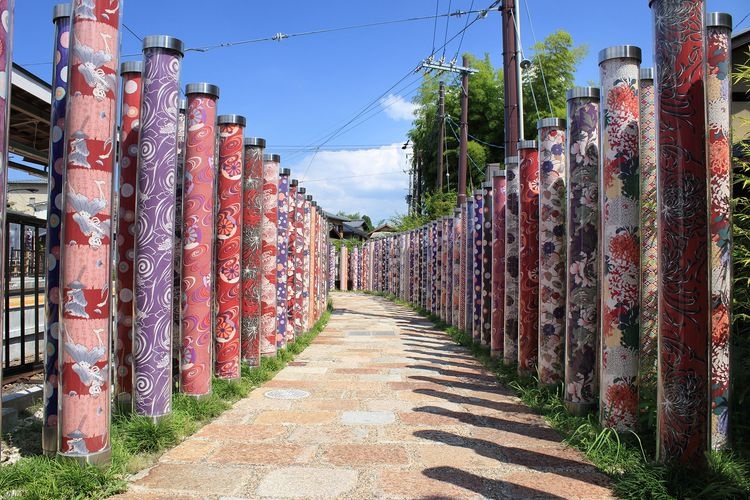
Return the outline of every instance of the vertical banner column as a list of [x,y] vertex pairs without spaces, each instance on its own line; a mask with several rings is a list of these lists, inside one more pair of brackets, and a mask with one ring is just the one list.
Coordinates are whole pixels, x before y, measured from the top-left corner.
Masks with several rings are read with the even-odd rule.
[[565,184],[565,120],[557,118],[547,118],[538,121],[539,153],[539,190],[540,194],[539,221],[539,338],[538,374],[540,385],[554,385],[561,381],[564,375],[564,362],[566,273]]
[[480,318],[481,328],[481,338],[482,344],[489,347],[491,343],[491,309],[492,275],[491,271],[492,265],[492,201],[493,197],[492,180],[492,174],[490,174],[488,180],[483,183],[482,192],[483,197],[482,220],[482,238],[481,297],[481,314]]
[[732,226],[731,203],[732,190],[731,125],[730,117],[732,91],[730,70],[732,49],[731,44],[732,19],[728,13],[710,13],[707,22],[707,34],[708,68],[706,81],[707,89],[708,146],[710,174],[710,209],[711,313],[712,328],[711,353],[711,447],[718,450],[727,446],[729,437],[730,365],[730,336],[732,320]]
[[493,189],[492,204],[492,251],[491,274],[492,285],[491,290],[491,332],[490,351],[492,359],[498,359],[503,356],[504,348],[504,338],[503,334],[504,328],[505,282],[505,209],[507,198],[506,171],[499,171],[492,178]]
[[710,285],[707,180],[705,86],[705,5],[703,0],[651,0],[655,28],[654,53],[656,73],[658,181],[657,194],[659,269],[659,346],[657,409],[657,458],[662,461],[676,461],[694,466],[704,465],[709,444],[709,379]]
[[298,334],[295,323],[295,313],[298,298],[295,293],[294,281],[295,273],[297,269],[296,256],[296,249],[299,244],[296,228],[295,220],[297,200],[297,192],[299,184],[297,179],[291,179],[289,183],[288,208],[288,231],[289,237],[287,255],[288,260],[286,284],[287,288],[287,337],[291,339],[295,338]]
[[[302,334],[305,330],[303,326],[303,311],[304,305],[302,280],[303,280],[305,252],[304,215],[304,199],[305,188],[297,186],[295,197],[294,212],[293,222],[295,235],[294,256],[294,276],[293,281],[294,293],[293,324],[296,336]],[[336,265],[335,257],[331,262],[331,265]],[[334,251],[336,247],[332,247]],[[335,280],[335,272],[333,275]]]
[[280,156],[275,154],[264,154],[263,161],[263,211],[261,228],[262,248],[262,256],[261,271],[262,275],[261,312],[261,325],[260,348],[262,356],[274,356],[276,352],[277,320],[277,290],[276,285],[277,281],[278,223],[278,183]]
[[118,224],[116,242],[116,261],[117,269],[116,288],[117,306],[116,321],[117,327],[114,345],[115,361],[114,395],[117,405],[124,411],[131,411],[133,407],[133,350],[134,334],[133,330],[136,216],[136,191],[138,171],[139,136],[143,121],[141,109],[143,61],[128,61],[121,64],[122,93],[120,128]]
[[[311,326],[309,322],[310,299],[309,278],[311,270],[310,252],[311,220],[311,206],[312,196],[305,193],[303,207],[303,238],[304,242],[303,265],[303,271],[300,277],[302,284],[302,288],[303,306],[302,311],[303,331],[308,331]],[[300,191],[304,193],[304,187]]]
[[182,41],[168,36],[145,36],[143,44],[144,59],[143,90],[141,105],[141,130],[139,139],[136,210],[134,294],[135,298],[133,336],[134,403],[137,414],[158,418],[171,412],[172,393],[173,287],[174,282],[175,228],[177,129],[181,62],[184,50]]
[[468,214],[468,207],[466,202],[463,202],[459,208],[461,212],[460,216],[461,220],[460,231],[458,239],[459,250],[458,291],[459,296],[458,315],[455,327],[461,330],[465,330],[466,318],[465,319],[467,294],[466,285],[467,249],[466,239],[468,228],[470,225]]
[[242,302],[241,277],[243,218],[242,206],[243,202],[244,141],[245,117],[238,115],[220,115],[217,120],[219,136],[218,208],[216,234],[216,300],[217,308],[215,320],[215,374],[217,378],[231,380],[240,378]]
[[460,314],[461,272],[461,236],[463,225],[460,208],[455,208],[453,215],[453,230],[451,235],[452,255],[452,274],[451,278],[452,282],[451,307],[452,311],[450,324],[458,328]]
[[446,227],[444,231],[445,259],[444,265],[445,269],[444,287],[446,291],[445,323],[451,324],[453,319],[453,269],[454,265],[453,254],[453,250],[454,220],[452,216],[446,217]]
[[182,317],[180,375],[180,391],[191,396],[203,396],[211,393],[214,310],[213,305],[213,291],[214,237],[215,225],[214,214],[217,160],[216,141],[217,101],[219,97],[219,87],[208,83],[194,83],[186,85],[187,105],[186,160],[183,185],[183,238],[182,261]]
[[520,180],[519,203],[519,271],[518,370],[520,374],[529,375],[536,370],[538,350],[539,286],[538,277],[539,251],[539,171],[537,141],[519,141],[519,170]]
[[250,366],[259,366],[260,362],[261,295],[262,287],[262,240],[261,235],[263,200],[263,153],[266,143],[265,138],[247,137],[244,141],[243,194],[242,221],[242,304],[241,337],[242,360]]
[[505,287],[504,291],[505,295],[504,318],[504,339],[503,360],[506,365],[518,363],[518,319],[519,309],[518,305],[519,277],[519,200],[520,182],[517,156],[505,157],[506,177],[505,233],[505,271],[504,275]]
[[640,281],[641,286],[640,303],[640,363],[639,378],[643,386],[656,387],[657,328],[658,316],[657,298],[658,294],[658,258],[657,235],[656,194],[657,179],[655,94],[652,68],[640,68],[640,107],[639,111],[640,121],[640,250]]
[[473,191],[473,197],[474,201],[473,205],[472,236],[472,254],[473,258],[472,265],[472,316],[473,320],[472,327],[472,338],[475,343],[481,344],[483,340],[482,301],[483,261],[483,221],[484,213],[483,208],[484,200],[483,191],[481,189]]
[[278,212],[277,225],[277,252],[276,265],[277,281],[276,285],[277,335],[276,345],[278,349],[286,346],[287,324],[287,311],[289,300],[287,289],[289,258],[289,220],[288,216],[289,208],[289,180],[290,170],[285,168],[278,173],[278,193],[277,208]]
[[465,301],[464,322],[463,328],[465,332],[473,337],[474,313],[474,250],[475,245],[474,236],[475,220],[474,199],[472,195],[466,198],[466,216],[465,241],[466,252],[464,278]]
[[[42,448],[45,455],[54,455],[57,451],[59,353],[59,311],[60,299],[59,290],[61,270],[59,265],[62,215],[63,177],[65,146],[65,122],[68,97],[68,76],[71,3],[56,4],[53,9],[54,41],[51,112],[50,121],[51,126],[49,152],[46,242],[47,258],[45,289],[45,347],[44,394],[42,430]],[[0,265],[0,285],[4,276],[4,270]],[[4,242],[0,236],[0,248],[4,249]],[[3,224],[0,228],[1,235],[5,226],[1,216]],[[0,316],[4,317],[4,313],[0,311]],[[0,327],[4,326],[0,318]],[[3,184],[0,189],[6,190]]]
[[596,374],[599,299],[598,294],[598,240],[599,128],[600,92],[598,88],[588,87],[576,87],[566,93],[568,122],[566,154],[566,180],[567,274],[566,302],[567,318],[565,349],[565,405],[568,411],[576,415],[584,415],[596,408],[597,383]]
[[[68,107],[65,131],[67,148],[64,174],[63,219],[60,262],[62,277],[60,327],[58,454],[88,463],[108,463],[110,458],[111,336],[111,237],[112,231],[116,119],[120,8],[119,0],[76,1],[73,5],[70,48],[72,56],[69,67]],[[0,7],[4,18],[10,18],[2,26],[12,26],[11,2],[1,2]],[[0,60],[0,70],[10,75],[9,49]],[[7,174],[4,149],[0,192],[5,193],[4,182]],[[0,133],[7,131],[7,115],[0,118]],[[7,113],[7,102],[0,104],[0,113]],[[7,145],[7,135],[0,139],[0,144]],[[5,211],[5,200],[0,198],[0,205]],[[6,50],[9,46],[9,37],[4,39]]]
[[639,107],[639,75],[641,56],[640,48],[626,45],[606,48],[599,53],[601,100],[601,146],[600,211],[601,251],[599,273],[602,284],[600,292],[601,302],[600,363],[600,420],[603,426],[616,428],[623,431],[635,429],[638,415],[638,383],[640,340],[640,250]]

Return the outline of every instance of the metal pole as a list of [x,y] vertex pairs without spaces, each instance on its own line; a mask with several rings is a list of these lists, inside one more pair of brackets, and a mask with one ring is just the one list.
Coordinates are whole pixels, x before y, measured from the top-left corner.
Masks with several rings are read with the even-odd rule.
[[[468,153],[467,155],[468,135],[468,111],[469,71],[462,71],[461,99],[460,143],[459,154],[458,191],[458,195],[457,202],[459,206],[466,198],[467,172]],[[468,56],[464,55],[462,63],[464,67],[468,67]]]
[[444,98],[445,90],[443,81],[439,81],[438,104],[438,147],[437,151],[438,161],[436,185],[438,192],[442,192],[443,184],[444,154],[445,126],[445,115]]

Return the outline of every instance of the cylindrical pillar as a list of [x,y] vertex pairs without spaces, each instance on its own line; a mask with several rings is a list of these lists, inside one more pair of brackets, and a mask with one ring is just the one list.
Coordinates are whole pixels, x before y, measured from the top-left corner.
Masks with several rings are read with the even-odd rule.
[[276,265],[277,281],[276,285],[277,333],[277,349],[286,347],[288,295],[287,290],[289,259],[288,253],[289,247],[289,177],[291,173],[289,169],[282,169],[278,172],[277,215],[277,252]]
[[709,333],[711,329],[708,198],[706,141],[705,80],[705,6],[703,0],[651,0],[655,29],[654,51],[658,131],[657,137],[658,173],[657,197],[659,266],[659,346],[657,409],[657,458],[662,461],[677,461],[695,466],[705,464],[709,430]]
[[451,236],[452,252],[452,289],[451,306],[452,310],[451,317],[451,325],[458,328],[460,314],[461,272],[461,236],[463,225],[461,218],[461,208],[455,208],[453,215],[453,231]]
[[[58,454],[88,463],[107,463],[110,456],[111,359],[110,354],[112,322],[111,297],[111,226],[113,207],[115,144],[120,8],[120,0],[77,1],[73,4],[70,49],[72,55],[69,66],[68,92],[69,98],[66,122],[66,154],[64,175],[63,222],[60,250],[61,281],[60,298],[62,309],[60,316],[60,375],[59,379]],[[10,74],[10,65],[2,67],[0,62],[0,70]],[[7,136],[0,143],[7,144]]]
[[144,62],[143,87],[137,182],[134,293],[135,297],[133,339],[134,365],[134,399],[136,413],[154,418],[163,416],[171,412],[172,390],[172,350],[174,258],[175,252],[174,234],[176,194],[175,188],[177,143],[176,138],[178,111],[181,61],[184,49],[182,41],[172,37],[158,35],[145,37],[143,42]]
[[481,315],[480,319],[481,329],[481,341],[482,345],[490,347],[491,342],[492,288],[492,229],[493,193],[492,178],[490,174],[488,179],[482,184],[483,205],[482,212],[482,259],[481,278],[482,282],[481,291]]
[[503,322],[505,305],[505,209],[507,198],[506,174],[504,170],[496,173],[492,179],[493,186],[492,209],[492,237],[491,288],[491,331],[490,352],[492,358],[502,358],[504,350],[504,326]]
[[566,261],[565,254],[565,120],[557,118],[547,118],[538,121],[537,125],[539,133],[539,215],[539,340],[538,375],[540,385],[554,385],[563,380],[565,324]]
[[340,270],[339,274],[340,278],[340,290],[347,291],[348,289],[349,272],[348,267],[348,249],[343,243],[340,250]]
[[598,88],[586,87],[577,87],[567,92],[567,105],[568,127],[566,137],[566,178],[567,276],[566,299],[567,321],[565,348],[565,404],[568,411],[576,415],[584,415],[596,408],[597,383],[596,374],[598,330],[598,233],[599,105],[600,92]]
[[312,196],[304,193],[303,210],[303,239],[304,243],[303,264],[303,270],[300,277],[302,285],[302,319],[303,331],[308,331],[312,325],[309,322],[310,298],[309,277],[311,269],[310,251],[311,221],[311,206]]
[[473,224],[472,228],[473,248],[472,277],[472,292],[473,314],[472,336],[474,343],[481,344],[483,340],[482,331],[483,322],[482,319],[482,307],[483,247],[482,243],[483,239],[483,225],[484,213],[483,209],[484,201],[483,191],[480,189],[473,192],[474,203],[473,206]]
[[657,298],[658,294],[658,261],[657,238],[656,189],[657,184],[656,155],[656,125],[653,68],[641,68],[640,73],[640,201],[640,281],[641,286],[640,303],[640,324],[641,334],[639,379],[642,386],[656,387],[657,330],[658,312]]
[[474,200],[473,195],[466,198],[466,208],[467,218],[465,244],[466,248],[466,252],[464,276],[465,303],[464,322],[463,328],[466,334],[473,336],[474,314],[474,249],[475,245],[474,230],[476,223],[475,219]]
[[600,420],[603,426],[625,431],[634,429],[638,415],[638,384],[640,337],[639,319],[640,295],[640,221],[639,106],[639,75],[641,56],[640,48],[627,45],[607,48],[599,52],[599,61],[602,99],[601,108],[601,131],[600,214],[601,257],[599,266],[601,311],[600,354]]
[[732,93],[730,72],[732,65],[732,18],[728,13],[710,13],[707,22],[707,46],[708,56],[706,88],[707,94],[708,145],[710,180],[710,201],[711,315],[712,338],[711,345],[711,448],[722,449],[728,444],[729,433],[730,371],[730,336],[732,320],[732,223],[731,204],[732,188],[731,125],[731,99]]
[[261,236],[262,240],[262,257],[261,328],[260,347],[262,356],[274,356],[276,352],[277,313],[276,308],[276,285],[277,279],[276,268],[278,233],[278,183],[280,155],[264,154],[263,161],[263,211]]
[[[47,455],[54,455],[57,451],[59,353],[59,303],[60,267],[59,263],[60,251],[65,143],[64,137],[66,110],[68,98],[68,82],[69,46],[71,3],[56,4],[53,9],[54,40],[51,111],[50,122],[51,126],[49,150],[46,243],[47,257],[45,288],[45,359],[44,398],[42,430],[42,450]],[[4,276],[2,268],[0,268],[0,285]],[[4,224],[0,230],[0,235],[4,230]]]
[[216,230],[216,303],[217,309],[215,317],[215,374],[217,378],[231,380],[240,378],[241,349],[242,293],[241,279],[243,203],[244,139],[246,120],[244,116],[231,114],[219,116],[217,120],[219,132],[218,212]]
[[259,366],[260,360],[261,289],[261,268],[262,264],[261,241],[261,234],[263,199],[263,151],[267,142],[263,138],[249,137],[244,140],[243,192],[242,223],[242,304],[241,337],[242,360],[250,366]]
[[[303,310],[304,306],[303,289],[304,258],[305,246],[304,223],[304,200],[306,189],[302,187],[298,187],[296,192],[293,221],[295,234],[294,257],[294,278],[293,282],[295,302],[294,301],[293,318],[295,333],[297,335],[304,333]],[[335,255],[331,261],[330,265],[338,265]]]
[[120,125],[119,199],[116,257],[117,273],[116,286],[117,308],[117,331],[114,348],[115,356],[115,402],[124,411],[131,411],[133,407],[133,390],[134,374],[133,370],[134,312],[135,239],[136,231],[136,190],[138,174],[138,150],[140,130],[142,125],[141,109],[143,61],[128,61],[121,64],[122,88],[121,118]]
[[297,179],[290,179],[289,185],[288,206],[288,235],[289,233],[287,256],[288,261],[286,282],[287,286],[287,338],[294,339],[298,334],[297,328],[295,322],[295,313],[298,298],[295,294],[294,280],[296,269],[296,249],[299,244],[297,237],[295,219],[297,200],[297,192],[299,184]]
[[529,375],[535,372],[537,363],[538,349],[539,287],[538,275],[539,259],[539,170],[537,141],[519,141],[519,174],[520,180],[519,203],[519,287],[518,370],[520,374]]
[[468,232],[468,228],[470,224],[468,214],[468,207],[466,202],[462,202],[459,208],[461,212],[461,224],[458,244],[460,245],[458,278],[459,282],[458,286],[459,300],[458,318],[455,327],[461,330],[465,330],[466,318],[466,311],[467,291],[466,287],[467,251],[467,245],[466,240]]
[[505,269],[504,278],[505,282],[504,328],[503,334],[504,338],[503,359],[506,365],[516,364],[518,360],[518,318],[519,310],[518,306],[519,274],[519,200],[520,182],[517,156],[505,157],[506,181],[505,234]]
[[182,313],[180,387],[182,393],[192,396],[202,396],[211,393],[213,334],[213,268],[215,219],[214,215],[217,160],[216,143],[216,112],[219,88],[209,83],[193,83],[186,86],[188,114],[183,192],[183,240],[182,263]]

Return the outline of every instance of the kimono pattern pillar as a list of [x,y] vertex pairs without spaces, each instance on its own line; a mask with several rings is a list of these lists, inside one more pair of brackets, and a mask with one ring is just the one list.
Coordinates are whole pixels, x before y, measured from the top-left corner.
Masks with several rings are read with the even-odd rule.
[[294,316],[298,297],[295,295],[294,278],[296,267],[296,246],[298,245],[295,221],[297,198],[297,190],[299,186],[297,179],[290,179],[287,209],[288,225],[288,242],[287,257],[288,261],[286,281],[287,291],[287,323],[286,336],[290,339],[294,339],[298,333],[295,326]]
[[278,175],[278,193],[277,208],[278,212],[277,225],[277,251],[276,266],[277,280],[276,284],[277,334],[276,343],[278,349],[286,346],[288,296],[287,287],[289,260],[289,220],[288,215],[289,207],[289,169],[282,169]]
[[706,87],[707,93],[708,145],[710,180],[710,253],[711,279],[711,436],[711,448],[720,449],[727,447],[729,436],[730,368],[730,336],[732,320],[732,217],[731,213],[732,181],[731,133],[730,116],[732,91],[730,70],[732,65],[731,56],[732,52],[731,43],[732,19],[728,13],[710,13],[707,22],[707,66]]
[[601,107],[601,124],[600,233],[602,254],[600,261],[601,296],[600,335],[600,419],[603,426],[616,428],[623,431],[635,429],[638,415],[638,382],[640,343],[640,250],[639,107],[639,75],[641,56],[640,48],[628,45],[605,48],[599,55],[602,100]]
[[308,331],[311,326],[309,322],[310,300],[309,278],[312,267],[310,258],[311,256],[310,248],[311,242],[311,208],[312,196],[304,193],[303,214],[303,238],[304,242],[303,265],[303,270],[300,279],[302,283],[302,288],[303,306],[302,311],[303,331]]
[[466,257],[465,262],[466,266],[464,275],[465,301],[464,324],[463,328],[465,332],[473,337],[474,315],[474,259],[475,261],[474,252],[475,245],[474,232],[475,223],[474,196],[468,196],[466,202],[467,218],[465,243],[466,249]]
[[348,291],[349,271],[348,266],[349,259],[349,255],[348,248],[342,244],[340,251],[340,290],[344,291]]
[[503,358],[504,346],[504,325],[505,287],[505,234],[506,230],[505,219],[505,209],[507,198],[506,171],[499,171],[492,178],[493,189],[492,206],[492,251],[491,274],[491,330],[490,353],[493,359]]
[[483,209],[484,199],[483,191],[480,189],[473,192],[473,200],[472,251],[472,336],[474,343],[480,344],[483,342],[482,329],[483,325],[482,316],[482,293],[483,261],[483,225],[484,213]]
[[519,200],[520,182],[517,156],[505,157],[506,177],[505,233],[505,270],[504,277],[505,285],[504,328],[503,335],[504,339],[503,360],[506,365],[518,363],[518,317],[519,311],[518,307],[519,273]]
[[241,278],[242,296],[241,340],[242,360],[250,366],[259,366],[260,362],[261,293],[262,287],[261,269],[262,265],[262,244],[261,231],[263,207],[263,153],[266,143],[265,139],[256,137],[246,137],[244,141],[244,147],[242,223],[242,274]]
[[656,387],[657,326],[658,314],[657,300],[658,294],[658,257],[657,234],[656,193],[656,125],[653,68],[640,68],[640,107],[639,111],[640,121],[640,281],[641,286],[640,309],[640,366],[639,377],[641,384]]
[[697,467],[705,463],[709,440],[709,365],[711,313],[710,298],[708,173],[706,142],[705,44],[706,40],[704,0],[652,0],[650,4],[655,27],[654,51],[658,133],[657,137],[658,175],[657,197],[659,265],[659,346],[657,408],[657,458],[661,461],[675,461]]
[[[50,122],[51,126],[49,152],[46,242],[47,258],[45,289],[45,356],[43,413],[42,426],[42,450],[47,455],[54,455],[57,451],[59,353],[59,290],[61,269],[59,264],[62,214],[63,176],[65,145],[64,137],[66,112],[68,97],[68,76],[71,3],[56,4],[53,9],[54,39],[54,59],[52,81],[52,93]],[[4,271],[0,267],[0,275],[4,276]],[[0,189],[5,189],[4,184]]]
[[[304,259],[305,245],[304,222],[304,198],[305,188],[298,186],[296,195],[293,220],[295,235],[294,258],[294,292],[295,300],[293,312],[293,318],[295,334],[298,335],[304,332],[303,323],[303,287]],[[336,265],[337,262],[334,258],[329,265]]]
[[461,297],[461,235],[463,228],[463,223],[461,219],[461,209],[455,208],[453,218],[453,230],[451,238],[452,250],[452,290],[451,305],[452,309],[451,318],[451,325],[458,327],[460,315]]
[[[59,382],[58,453],[63,456],[90,463],[108,463],[110,458],[111,340],[111,243],[113,207],[116,114],[118,94],[117,82],[120,12],[120,2],[116,0],[77,0],[73,3],[68,86],[69,99],[65,130],[66,152],[64,174],[63,221],[60,251],[61,287]],[[0,70],[10,75],[9,52],[0,57]],[[0,9],[9,13],[9,2],[2,2]],[[7,144],[7,136],[0,140],[0,144]],[[0,102],[0,112],[8,109]],[[2,180],[7,175],[2,164]],[[7,124],[7,114],[0,122]]]
[[493,208],[492,201],[494,195],[492,187],[492,177],[495,171],[494,166],[488,176],[488,180],[483,183],[482,192],[483,197],[482,220],[482,256],[481,279],[481,314],[480,318],[481,330],[481,344],[489,347],[491,343],[491,311],[492,307],[491,303],[492,285],[492,212]]
[[242,209],[243,195],[244,143],[245,117],[240,115],[220,115],[217,120],[219,134],[218,209],[216,231],[216,301],[217,309],[215,317],[215,366],[214,370],[216,378],[231,380],[240,378],[242,301],[241,276],[243,217]]
[[596,374],[599,305],[598,288],[598,240],[599,130],[600,92],[598,88],[586,87],[576,87],[566,93],[568,122],[566,150],[566,193],[567,261],[566,312],[567,322],[565,345],[565,405],[568,411],[576,415],[584,415],[595,409],[598,389]]
[[171,413],[172,393],[173,288],[174,278],[175,233],[177,128],[181,62],[184,50],[182,41],[167,35],[145,36],[143,44],[144,59],[143,90],[141,105],[141,129],[138,148],[138,168],[136,194],[135,261],[134,292],[135,298],[133,336],[134,405],[136,413],[155,419]]
[[565,246],[565,121],[558,118],[547,118],[538,121],[539,139],[539,162],[540,166],[539,181],[540,203],[539,234],[539,340],[538,376],[540,385],[555,385],[563,379],[564,365],[566,269]]
[[538,351],[539,285],[538,277],[539,255],[539,170],[537,141],[520,141],[518,146],[520,183],[519,200],[519,289],[518,370],[520,374],[529,375],[535,372],[537,363]]
[[219,87],[206,83],[193,83],[186,86],[188,113],[186,140],[186,159],[183,188],[183,238],[182,261],[182,311],[180,389],[182,393],[192,396],[203,396],[211,393],[211,381],[214,367],[212,358],[214,313],[213,302],[213,276],[215,219],[214,214],[217,159],[216,142],[217,101],[219,97]]
[[278,211],[278,183],[280,156],[273,154],[264,154],[263,161],[263,212],[261,228],[262,247],[261,278],[261,325],[260,348],[262,356],[274,356],[276,352],[277,316],[276,304],[277,300],[277,273]]
[[133,330],[136,212],[136,193],[138,166],[139,135],[142,122],[141,109],[143,61],[128,61],[121,64],[122,88],[121,118],[120,125],[120,143],[118,224],[116,242],[116,261],[117,269],[116,290],[117,304],[116,323],[117,327],[114,345],[115,363],[114,393],[117,405],[124,411],[131,411],[133,404],[133,348],[134,334]]

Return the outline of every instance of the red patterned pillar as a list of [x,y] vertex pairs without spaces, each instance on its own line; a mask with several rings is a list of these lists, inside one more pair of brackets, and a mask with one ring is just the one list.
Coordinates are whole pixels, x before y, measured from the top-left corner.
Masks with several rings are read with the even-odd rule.
[[505,208],[507,196],[505,171],[500,171],[492,179],[493,187],[492,210],[492,258],[491,273],[492,277],[491,302],[491,340],[490,345],[492,358],[502,358],[504,349],[504,338],[503,334],[504,326],[505,276]]
[[518,141],[520,186],[519,197],[519,294],[518,333],[518,370],[520,374],[529,375],[535,372],[537,363],[538,345],[539,291],[538,287],[539,243],[539,173],[537,141]]
[[277,333],[276,320],[276,283],[277,279],[276,266],[277,244],[278,234],[277,230],[278,204],[277,200],[278,186],[279,166],[281,159],[279,155],[265,154],[263,160],[263,194],[262,241],[262,259],[261,324],[260,348],[262,356],[274,356],[276,352],[276,337]]

